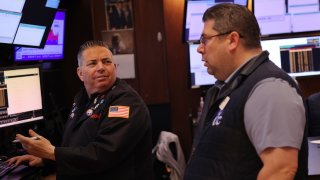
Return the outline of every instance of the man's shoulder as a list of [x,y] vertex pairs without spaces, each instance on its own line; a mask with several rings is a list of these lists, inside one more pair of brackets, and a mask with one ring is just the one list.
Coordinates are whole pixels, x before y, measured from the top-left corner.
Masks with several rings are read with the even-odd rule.
[[315,101],[320,101],[320,92],[316,92],[318,93],[315,93],[309,96],[308,99],[308,100]]
[[118,78],[116,85],[113,87],[115,92],[120,93],[128,93],[132,94],[131,93],[135,95],[139,96],[136,90],[131,87],[126,81],[119,79]]
[[137,92],[136,90],[135,90],[128,84],[123,80],[119,79],[117,79],[116,83],[112,88],[110,92],[108,93],[107,94],[106,98],[110,98],[111,97],[119,99],[124,99],[127,101],[139,101],[143,102],[143,101],[141,97]]

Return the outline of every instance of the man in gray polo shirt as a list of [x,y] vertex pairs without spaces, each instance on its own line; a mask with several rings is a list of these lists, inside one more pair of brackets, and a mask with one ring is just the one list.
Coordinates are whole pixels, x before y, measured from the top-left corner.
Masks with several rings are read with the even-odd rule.
[[198,49],[198,52],[202,54],[202,58],[209,74],[213,75],[218,80],[215,86],[209,89],[205,99],[204,107],[200,121],[200,129],[195,136],[192,153],[186,169],[184,179],[189,180],[222,179],[230,180],[235,179],[253,180],[258,179],[305,179],[307,175],[307,143],[305,133],[306,121],[304,105],[301,94],[294,80],[269,60],[267,51],[262,51],[260,43],[260,31],[257,21],[251,12],[244,7],[233,4],[219,4],[207,9],[203,16],[204,26]]

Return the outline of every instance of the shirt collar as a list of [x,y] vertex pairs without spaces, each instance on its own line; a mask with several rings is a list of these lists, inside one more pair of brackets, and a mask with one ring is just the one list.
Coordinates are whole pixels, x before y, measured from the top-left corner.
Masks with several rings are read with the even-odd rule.
[[251,61],[255,60],[259,55],[257,55],[253,57],[241,64],[234,72],[230,74],[226,80],[225,79],[224,83],[228,83],[233,77],[236,73],[237,74],[238,71],[244,66]]

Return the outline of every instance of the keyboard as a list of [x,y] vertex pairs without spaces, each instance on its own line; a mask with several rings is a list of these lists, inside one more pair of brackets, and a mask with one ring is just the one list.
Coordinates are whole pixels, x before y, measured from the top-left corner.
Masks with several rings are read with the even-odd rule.
[[9,165],[4,161],[0,161],[0,178],[1,178],[9,173],[17,167],[18,166],[13,165]]

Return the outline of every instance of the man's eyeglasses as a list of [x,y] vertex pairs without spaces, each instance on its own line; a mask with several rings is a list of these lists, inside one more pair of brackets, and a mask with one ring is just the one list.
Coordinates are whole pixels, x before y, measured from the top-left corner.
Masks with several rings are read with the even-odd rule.
[[[231,33],[232,32],[234,31],[229,31],[227,32],[214,35],[208,37],[202,36],[201,37],[199,41],[200,44],[206,45],[208,41],[209,40],[214,37],[226,35]],[[244,37],[243,36],[239,34],[240,38]]]

